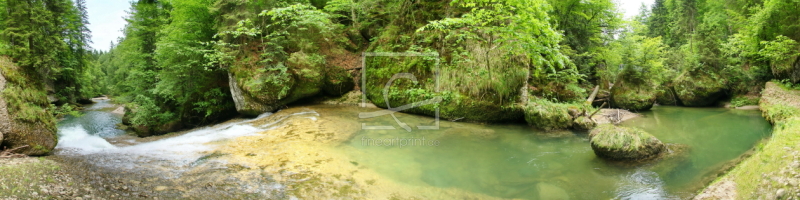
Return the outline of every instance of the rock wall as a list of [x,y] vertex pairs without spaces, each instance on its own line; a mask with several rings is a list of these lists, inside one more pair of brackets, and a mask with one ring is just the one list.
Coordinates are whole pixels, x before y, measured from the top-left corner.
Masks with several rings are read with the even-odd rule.
[[3,136],[1,145],[10,149],[28,145],[28,148],[23,148],[16,153],[36,156],[49,154],[54,148],[57,142],[55,119],[48,109],[49,102],[44,91],[44,85],[30,78],[30,74],[27,74],[25,70],[15,65],[7,57],[0,57],[0,92],[0,132]]

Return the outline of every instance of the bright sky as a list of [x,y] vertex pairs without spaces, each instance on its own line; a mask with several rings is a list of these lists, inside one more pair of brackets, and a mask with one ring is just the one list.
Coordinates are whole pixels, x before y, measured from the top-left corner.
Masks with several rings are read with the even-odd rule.
[[91,45],[93,49],[106,51],[110,49],[110,44],[113,40],[116,44],[118,38],[123,36],[121,31],[127,23],[123,18],[123,17],[127,16],[127,11],[130,6],[129,0],[87,0],[87,7],[90,25],[88,26],[92,32],[92,38],[93,44]]
[[[90,23],[89,27],[92,32],[92,48],[99,50],[107,51],[110,47],[110,44],[113,40],[116,44],[118,38],[123,36],[121,31],[124,27],[126,23],[123,18],[127,15],[127,11],[130,6],[129,0],[87,0],[87,5]],[[626,18],[631,18],[639,13],[639,9],[643,3],[649,7],[653,4],[654,0],[616,0],[621,10]]]
[[644,4],[649,8],[651,7],[654,2],[654,0],[616,0],[620,8],[620,11],[624,13],[624,17],[629,19],[639,14],[640,10],[642,4]]

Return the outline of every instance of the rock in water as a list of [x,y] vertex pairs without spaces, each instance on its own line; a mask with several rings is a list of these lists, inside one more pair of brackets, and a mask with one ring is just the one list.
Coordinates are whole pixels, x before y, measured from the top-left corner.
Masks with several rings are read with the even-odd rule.
[[568,200],[569,196],[567,192],[561,188],[558,187],[547,183],[539,183],[538,182],[537,187],[539,194],[539,199],[558,200]]
[[720,81],[721,79],[716,77],[718,75],[702,72],[696,73],[687,73],[686,75],[678,77],[674,82],[674,90],[680,101],[686,106],[695,107],[712,105],[722,96],[723,96],[726,85]]
[[0,131],[3,135],[2,144],[10,149],[25,146],[29,146],[14,152],[29,155],[45,155],[51,152],[56,145],[57,140],[55,120],[52,114],[46,109],[49,105],[44,89],[44,85],[31,78],[19,67],[14,64],[6,57],[0,57],[0,95],[0,127]]
[[603,124],[592,130],[589,135],[591,146],[597,156],[600,157],[613,160],[636,160],[652,158],[665,150],[665,145],[658,139],[642,130],[637,128],[620,127],[609,124]]
[[596,126],[597,126],[597,123],[586,117],[582,116],[580,116],[573,121],[573,129],[587,131],[585,130],[590,130]]
[[563,104],[554,103],[544,99],[538,99],[530,102],[524,107],[525,119],[528,123],[530,125],[543,130],[548,131],[566,129],[572,127],[573,119],[569,112],[569,108],[567,105]]
[[645,111],[651,109],[657,98],[657,89],[648,83],[635,84],[622,81],[612,87],[611,94],[611,102],[612,106],[629,110],[638,111]]

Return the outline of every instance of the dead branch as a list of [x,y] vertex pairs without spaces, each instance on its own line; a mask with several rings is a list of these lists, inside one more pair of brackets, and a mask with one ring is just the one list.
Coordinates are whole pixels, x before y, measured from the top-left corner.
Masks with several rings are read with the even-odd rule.
[[19,158],[26,157],[26,155],[22,154],[15,153],[13,152],[23,148],[29,147],[28,145],[25,145],[11,149],[7,149],[0,152],[0,158]]

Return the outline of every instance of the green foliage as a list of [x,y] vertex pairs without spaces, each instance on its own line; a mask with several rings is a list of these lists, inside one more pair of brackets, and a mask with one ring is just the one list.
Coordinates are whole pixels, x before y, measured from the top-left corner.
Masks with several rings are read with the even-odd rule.
[[739,107],[749,105],[757,105],[759,100],[759,98],[758,97],[746,96],[736,96],[738,97],[734,97],[731,101],[731,105],[734,107]]
[[77,107],[70,104],[63,104],[62,106],[58,107],[54,105],[50,104],[53,106],[49,108],[52,110],[53,114],[56,118],[61,118],[67,115],[70,115],[75,117],[79,117],[83,115],[83,113],[78,110]]

